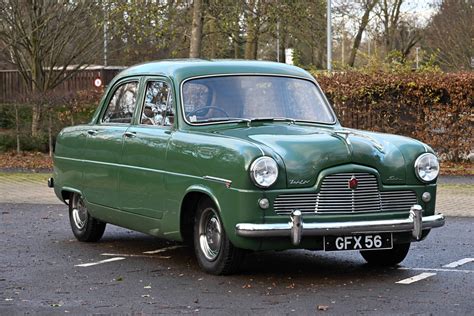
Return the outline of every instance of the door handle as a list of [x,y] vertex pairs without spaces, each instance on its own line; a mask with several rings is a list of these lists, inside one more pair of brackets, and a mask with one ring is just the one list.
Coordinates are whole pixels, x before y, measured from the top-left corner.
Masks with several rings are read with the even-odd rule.
[[136,136],[136,132],[128,132],[128,131],[123,134],[125,137],[131,138]]
[[97,130],[88,130],[87,133],[92,136],[94,136],[98,133]]

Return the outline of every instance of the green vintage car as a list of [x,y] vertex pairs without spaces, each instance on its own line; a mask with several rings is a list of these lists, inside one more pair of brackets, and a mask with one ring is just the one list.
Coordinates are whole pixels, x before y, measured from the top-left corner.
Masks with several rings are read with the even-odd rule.
[[58,136],[54,156],[54,176],[50,181],[58,197],[68,205],[72,230],[78,241],[99,241],[107,222],[158,237],[193,244],[200,268],[212,274],[229,274],[237,270],[246,251],[300,249],[333,251],[357,249],[370,264],[396,265],[406,257],[411,242],[422,240],[432,228],[443,226],[444,216],[435,212],[436,181],[439,171],[438,160],[429,146],[406,137],[342,128],[314,78],[307,72],[297,67],[271,62],[245,61],[175,60],[146,63],[126,69],[111,82],[98,108],[89,124],[65,128]]

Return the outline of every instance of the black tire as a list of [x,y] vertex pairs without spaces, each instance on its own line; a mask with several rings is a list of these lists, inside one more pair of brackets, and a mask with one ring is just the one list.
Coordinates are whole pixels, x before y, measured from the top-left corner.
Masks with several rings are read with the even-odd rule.
[[194,248],[198,263],[201,268],[208,273],[216,275],[227,275],[232,274],[238,271],[244,255],[244,251],[234,246],[228,238],[225,232],[220,218],[217,209],[212,201],[208,198],[202,198],[198,204],[195,219],[193,235]]
[[74,193],[71,198],[69,202],[69,215],[70,223],[73,233],[77,240],[84,242],[95,242],[100,240],[104,233],[106,227],[106,223],[100,221],[91,216],[88,211],[85,203],[82,196],[80,194]]
[[410,247],[410,243],[403,244],[398,244],[394,245],[393,249],[383,250],[378,250],[360,251],[362,257],[366,260],[368,264],[376,266],[396,266],[405,259],[409,251]]

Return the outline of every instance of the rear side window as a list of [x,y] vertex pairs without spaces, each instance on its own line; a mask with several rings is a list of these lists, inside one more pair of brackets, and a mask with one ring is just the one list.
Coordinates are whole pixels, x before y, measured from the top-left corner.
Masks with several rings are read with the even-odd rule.
[[126,124],[131,123],[134,111],[136,104],[137,95],[138,91],[138,82],[128,82],[119,86],[115,91],[112,98],[110,100],[106,110],[102,119],[102,123],[119,123]]

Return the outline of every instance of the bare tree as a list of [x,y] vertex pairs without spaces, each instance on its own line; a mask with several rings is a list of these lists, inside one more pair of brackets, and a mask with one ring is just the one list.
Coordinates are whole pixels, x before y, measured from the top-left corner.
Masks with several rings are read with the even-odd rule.
[[458,70],[462,69],[466,70],[470,68],[471,59],[474,55],[474,5],[473,1],[463,0],[444,0],[441,4],[437,13],[433,16],[432,20],[428,26],[426,37],[426,41],[430,48],[436,52],[443,68],[447,70]]
[[402,6],[407,0],[380,0],[375,11],[378,18],[378,23],[381,23],[383,29],[382,34],[383,47],[385,48],[385,53],[396,51],[400,52],[402,58],[405,59],[410,54],[411,50],[422,38],[422,28],[417,23],[417,18],[407,14],[408,13],[402,11]]
[[400,17],[400,13],[402,4],[403,4],[404,0],[381,0],[379,7],[379,16],[383,24],[384,40],[384,44],[387,52],[388,52],[394,49],[394,40]]
[[363,0],[363,6],[364,12],[361,18],[356,36],[355,36],[348,64],[352,67],[354,66],[356,55],[360,45],[363,33],[368,25],[371,12],[379,1],[380,0]]
[[[94,14],[99,11],[95,1],[62,1],[40,0],[2,0],[0,4],[0,45],[6,48],[1,52],[9,62],[16,66],[26,83],[32,95],[41,95],[53,89],[87,64],[96,52],[98,29],[97,21],[93,19]],[[32,135],[37,137],[39,130],[39,125],[41,118],[42,106],[41,102],[33,105],[32,120]]]
[[245,2],[246,6],[245,13],[245,20],[247,35],[245,49],[245,59],[257,59],[258,46],[259,38],[261,31],[260,29],[262,25],[262,6],[264,5],[261,0],[250,0]]

